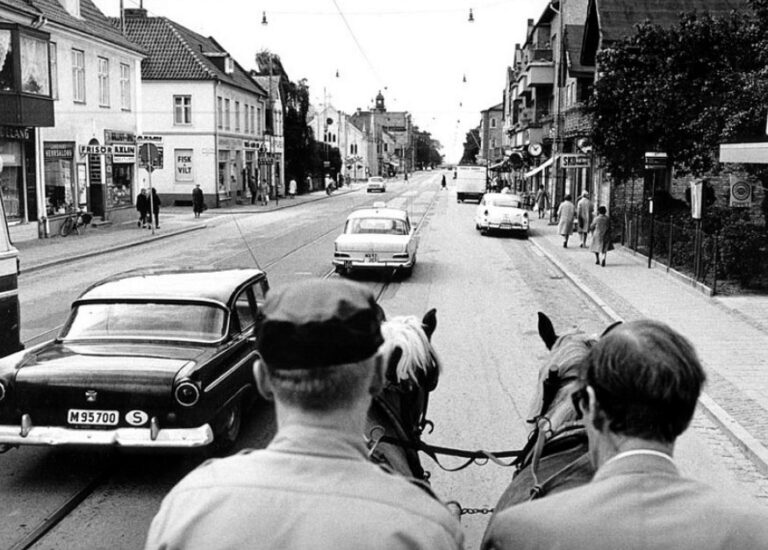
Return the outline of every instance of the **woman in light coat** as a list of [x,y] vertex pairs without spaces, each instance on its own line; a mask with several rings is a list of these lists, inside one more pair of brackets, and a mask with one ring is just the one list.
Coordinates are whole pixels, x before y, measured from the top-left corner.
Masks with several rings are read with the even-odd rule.
[[[612,245],[612,241],[610,233],[610,219],[606,216],[607,211],[604,205],[598,208],[598,215],[590,225],[590,230],[593,231],[592,241],[590,247],[590,251],[594,253],[596,258],[596,264],[605,266],[607,251],[613,249]],[[602,254],[602,263],[599,255]]]
[[558,227],[558,233],[564,237],[563,247],[567,249],[568,240],[570,235],[573,231],[575,212],[575,206],[572,201],[570,194],[566,194],[563,201],[559,206],[557,214],[559,222]]
[[576,205],[576,209],[578,225],[578,230],[581,240],[580,248],[586,248],[587,235],[590,230],[592,218],[592,206],[590,201],[588,192],[585,190]]

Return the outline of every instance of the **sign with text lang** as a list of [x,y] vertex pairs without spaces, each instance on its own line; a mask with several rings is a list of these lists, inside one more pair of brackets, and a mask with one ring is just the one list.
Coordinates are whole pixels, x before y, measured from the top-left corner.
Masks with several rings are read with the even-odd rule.
[[661,152],[646,152],[644,156],[645,164],[645,169],[648,170],[667,169],[668,158],[667,153]]

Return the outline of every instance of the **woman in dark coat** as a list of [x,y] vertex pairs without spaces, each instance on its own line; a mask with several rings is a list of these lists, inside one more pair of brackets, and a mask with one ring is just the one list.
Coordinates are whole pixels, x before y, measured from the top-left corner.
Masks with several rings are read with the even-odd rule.
[[137,227],[146,227],[148,220],[147,218],[149,213],[149,198],[145,188],[142,188],[136,200],[136,209],[139,213],[139,219],[137,223]]
[[155,228],[159,229],[159,210],[161,205],[161,201],[154,187],[151,187],[151,200],[152,210],[154,214],[154,224]]
[[199,218],[201,213],[205,210],[204,194],[198,183],[195,188],[192,192],[193,211],[196,218]]
[[[590,251],[595,253],[597,265],[605,266],[607,251],[613,249],[610,231],[610,219],[606,216],[607,211],[604,205],[598,208],[598,216],[594,219],[590,225],[590,230],[593,231],[592,241],[590,247]],[[600,254],[603,255],[601,263],[600,259]]]

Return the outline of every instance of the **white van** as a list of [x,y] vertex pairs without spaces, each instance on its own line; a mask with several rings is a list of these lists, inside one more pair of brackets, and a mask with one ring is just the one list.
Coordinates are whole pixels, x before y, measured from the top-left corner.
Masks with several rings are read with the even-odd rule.
[[462,202],[465,200],[475,200],[480,201],[486,192],[487,184],[487,171],[485,166],[461,165],[456,167],[455,175],[456,183],[457,202]]
[[18,289],[18,251],[11,243],[4,209],[2,200],[0,200],[0,358],[22,349],[23,347],[20,341],[20,323]]

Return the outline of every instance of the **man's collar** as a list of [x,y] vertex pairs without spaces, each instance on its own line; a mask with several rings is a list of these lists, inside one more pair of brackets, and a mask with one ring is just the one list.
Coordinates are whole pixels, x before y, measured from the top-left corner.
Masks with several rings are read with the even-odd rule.
[[669,475],[680,475],[672,458],[667,454],[656,450],[648,449],[635,449],[619,453],[608,460],[598,469],[594,479],[597,480],[614,475],[634,473],[661,473]]
[[361,436],[349,434],[348,432],[330,427],[312,426],[297,424],[291,424],[280,429],[268,446],[271,451],[350,459],[363,459],[367,458],[365,443]]

